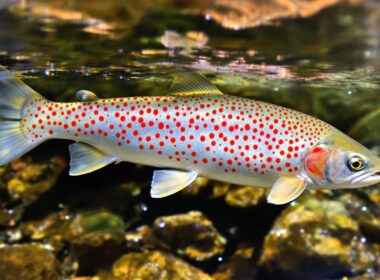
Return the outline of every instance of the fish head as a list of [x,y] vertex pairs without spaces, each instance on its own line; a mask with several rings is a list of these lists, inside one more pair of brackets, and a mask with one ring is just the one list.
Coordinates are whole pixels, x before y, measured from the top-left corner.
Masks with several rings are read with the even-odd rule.
[[340,189],[347,188],[355,188],[369,186],[375,184],[380,183],[380,158],[374,153],[359,143],[337,130],[334,134],[324,139],[308,150],[303,159],[304,170],[307,176],[312,182],[315,185],[322,188]]

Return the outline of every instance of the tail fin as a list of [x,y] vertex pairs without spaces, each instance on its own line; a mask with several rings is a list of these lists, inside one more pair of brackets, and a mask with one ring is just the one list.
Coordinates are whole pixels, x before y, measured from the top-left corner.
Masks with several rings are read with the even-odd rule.
[[21,156],[29,151],[39,143],[34,143],[27,138],[21,127],[21,120],[23,116],[23,109],[28,100],[32,98],[41,98],[41,96],[36,92],[21,81],[13,76],[10,72],[0,66],[0,166],[4,165]]

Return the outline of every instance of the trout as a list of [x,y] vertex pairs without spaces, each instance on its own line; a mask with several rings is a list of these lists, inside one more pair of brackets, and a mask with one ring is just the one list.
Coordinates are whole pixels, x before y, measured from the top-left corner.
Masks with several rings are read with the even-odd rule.
[[273,204],[284,204],[295,199],[306,189],[320,188],[329,189],[358,188],[380,183],[380,160],[378,156],[334,127],[314,117],[283,107],[255,100],[224,94],[206,78],[194,72],[181,72],[176,74],[167,96],[152,96],[100,99],[94,93],[82,90],[77,93],[80,102],[58,103],[46,99],[4,69],[0,73],[0,165],[4,165],[21,156],[48,139],[68,139],[76,142],[70,145],[70,175],[80,175],[92,172],[112,163],[124,161],[157,167],[153,174],[151,196],[157,198],[169,196],[188,186],[199,176],[235,184],[271,188],[267,201]]

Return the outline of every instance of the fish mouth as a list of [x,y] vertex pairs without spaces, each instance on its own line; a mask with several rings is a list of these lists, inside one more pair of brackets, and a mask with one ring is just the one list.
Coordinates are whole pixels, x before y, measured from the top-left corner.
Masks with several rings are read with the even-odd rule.
[[380,183],[380,170],[375,171],[369,172],[360,176],[356,178],[352,181],[352,184],[354,184],[357,186],[366,186],[373,185],[379,183]]

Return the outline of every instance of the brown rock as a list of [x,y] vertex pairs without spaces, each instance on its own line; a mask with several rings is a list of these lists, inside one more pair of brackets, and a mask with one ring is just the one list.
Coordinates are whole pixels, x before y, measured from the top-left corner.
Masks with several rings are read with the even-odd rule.
[[17,279],[28,280],[56,280],[61,279],[58,268],[59,264],[54,255],[49,251],[38,245],[24,244],[26,245],[20,245],[8,246],[0,248],[0,275],[2,280],[13,280]]
[[115,280],[139,279],[150,280],[211,280],[211,277],[200,270],[169,254],[157,251],[145,253],[131,253],[123,256],[113,265],[112,273]]
[[224,237],[220,235],[213,225],[211,221],[206,218],[201,212],[191,211],[190,213],[163,217],[156,219],[149,234],[147,234],[146,241],[147,248],[157,249],[158,248],[171,251],[195,260],[202,261],[223,253],[226,241]]
[[343,202],[331,199],[320,200],[305,198],[290,206],[279,216],[265,240],[262,253],[259,262],[260,273],[264,276],[274,276],[278,279],[319,279],[334,278],[338,275],[355,273],[360,274],[371,268],[375,270],[378,265],[376,261],[378,253],[374,247],[369,245],[360,230],[358,221],[354,220]]
[[249,207],[257,205],[265,199],[267,191],[263,188],[256,188],[249,186],[236,186],[232,188],[227,192],[225,199],[228,204],[232,206],[243,207]]
[[212,276],[214,280],[251,280],[255,278],[256,273],[254,264],[253,259],[254,248],[246,244],[242,244],[237,250],[231,258],[226,262],[222,263],[216,272]]

